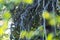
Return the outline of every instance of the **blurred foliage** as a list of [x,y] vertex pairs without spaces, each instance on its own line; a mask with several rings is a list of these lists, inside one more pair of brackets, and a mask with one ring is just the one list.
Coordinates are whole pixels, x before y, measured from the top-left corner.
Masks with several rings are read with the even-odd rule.
[[[21,2],[27,4],[32,4],[33,2],[33,0],[0,0],[0,11],[4,10],[2,9],[4,4],[4,6],[6,6],[8,10],[13,9],[13,6],[16,5],[16,6],[20,4]],[[11,6],[12,6],[12,7],[11,8]]]
[[1,38],[0,36],[0,40],[10,40],[9,37],[9,35],[8,34],[4,34]]
[[33,38],[35,35],[44,35],[43,32],[44,28],[43,30],[43,26],[39,26],[35,31],[31,30],[32,31],[24,31],[26,30],[22,31],[21,30],[20,37],[21,38],[25,38],[25,37],[29,39]]
[[[22,5],[20,5],[22,3],[24,4],[24,8],[25,8],[26,5],[28,4],[28,5],[30,5],[34,3],[34,0],[0,0],[0,13],[1,11],[5,11],[5,12],[2,13],[4,15],[2,15],[3,20],[2,21],[3,21],[3,26],[0,26],[0,40],[9,40],[9,35],[8,34],[5,34],[5,31],[8,29],[8,22],[11,17],[13,18],[12,15],[13,13],[10,12],[12,10],[13,11],[14,10],[15,11],[14,13],[14,15],[17,15],[16,18],[17,18],[17,23],[20,19],[18,20],[18,17],[20,18],[20,16],[17,16],[22,14],[18,14],[18,13],[23,13],[23,11],[26,11],[26,9],[24,9],[24,10],[22,8],[20,9],[18,8],[19,5],[22,7]],[[34,36],[39,36],[39,39],[40,37],[44,37],[45,34],[44,34],[44,27],[39,25],[39,26],[36,26],[36,25],[38,25],[37,22],[40,22],[38,21],[39,20],[38,17],[41,18],[39,16],[37,17],[37,16],[35,16],[36,19],[34,20],[34,22],[31,24],[34,25],[34,27],[32,28],[32,30],[29,31],[23,30],[19,33],[20,34],[20,38],[24,39],[24,38],[31,39],[31,38],[34,38]],[[44,18],[46,21],[49,21],[46,23],[46,25],[49,25],[48,28],[49,26],[53,26],[52,29],[55,25],[57,25],[57,24],[60,25],[60,15],[59,15],[60,14],[60,11],[59,8],[57,8],[58,12],[54,13],[55,14],[55,18],[53,18],[53,13],[46,10],[42,12],[41,14],[38,14],[39,15],[41,16],[42,13],[42,18]],[[51,33],[49,33],[49,29],[51,29],[49,28],[49,29],[46,29],[47,32],[46,32],[48,35],[47,35],[47,38],[46,38],[47,40],[59,40],[60,39],[60,36],[59,35],[60,35],[60,29],[57,29],[60,28],[60,26],[58,27],[56,26],[56,31],[57,31],[57,33],[56,33],[56,38],[52,32]],[[37,14],[37,11],[35,10],[36,9],[35,6],[34,7],[33,6],[31,8],[32,10],[29,9],[28,11],[31,11],[31,13],[34,13],[34,14],[32,14],[30,16],[33,15],[31,18],[29,18],[29,22],[32,17],[32,20],[33,20],[33,17],[34,15]],[[16,10],[18,10],[18,13],[17,14],[15,14]],[[28,21],[29,13],[28,16],[26,17]],[[39,9],[40,6],[38,6],[37,10]],[[20,10],[23,10],[23,11],[20,11]],[[27,11],[26,13],[28,13]],[[35,26],[37,27],[35,28]],[[18,28],[16,30],[18,30]],[[59,30],[58,32],[57,30]],[[18,32],[17,32],[18,35]],[[40,12],[38,11],[38,12]],[[42,24],[42,22],[41,23]],[[29,26],[29,27],[31,27]],[[16,8],[17,7],[17,8]],[[28,9],[28,8],[27,8]],[[34,9],[33,9],[34,8]],[[6,11],[7,10],[7,11]],[[25,13],[25,12],[24,13]],[[29,12],[30,13],[30,12]],[[59,13],[59,14],[58,14]],[[18,14],[18,15],[17,15]],[[24,16],[25,17],[25,16]],[[22,18],[21,18],[22,19]],[[1,20],[0,20],[1,21]],[[39,23],[40,24],[40,23]],[[15,28],[14,29],[15,29]],[[15,31],[15,30],[14,30]],[[19,30],[20,31],[20,30]],[[51,31],[51,30],[50,30]],[[15,33],[14,34],[15,34]]]

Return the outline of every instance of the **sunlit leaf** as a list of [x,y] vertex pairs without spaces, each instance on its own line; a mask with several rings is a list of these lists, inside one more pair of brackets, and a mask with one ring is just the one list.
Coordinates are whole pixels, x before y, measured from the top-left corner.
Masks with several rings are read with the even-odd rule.
[[26,33],[26,38],[30,39],[30,38],[34,36],[34,31],[29,31],[27,35]]
[[41,26],[39,27],[40,31],[43,31],[43,29],[44,31],[43,26]]
[[24,38],[26,36],[27,32],[28,31],[21,31],[20,36],[20,38]]
[[32,4],[34,0],[23,0],[23,2],[28,4]]
[[8,28],[8,23],[9,22],[5,21],[3,26],[1,27],[4,31],[5,30]]
[[0,28],[0,35],[1,37],[4,33],[3,29]]
[[0,36],[2,36],[3,35],[5,30],[8,28],[8,24],[6,20],[2,26],[0,26]]
[[55,25],[55,21],[56,23],[55,19],[51,19],[50,18],[49,23],[51,26]]
[[4,0],[0,0],[0,3],[4,3]]
[[3,18],[7,20],[11,17],[11,15],[9,11],[7,11],[3,14]]
[[16,6],[17,5],[22,1],[20,0],[14,0]]
[[54,37],[53,33],[50,33],[49,35],[48,33],[47,40],[53,40],[53,35]]
[[50,18],[50,15],[48,11],[44,11],[42,15],[43,18],[48,19]]
[[56,16],[56,19],[57,23],[60,23],[60,16]]

